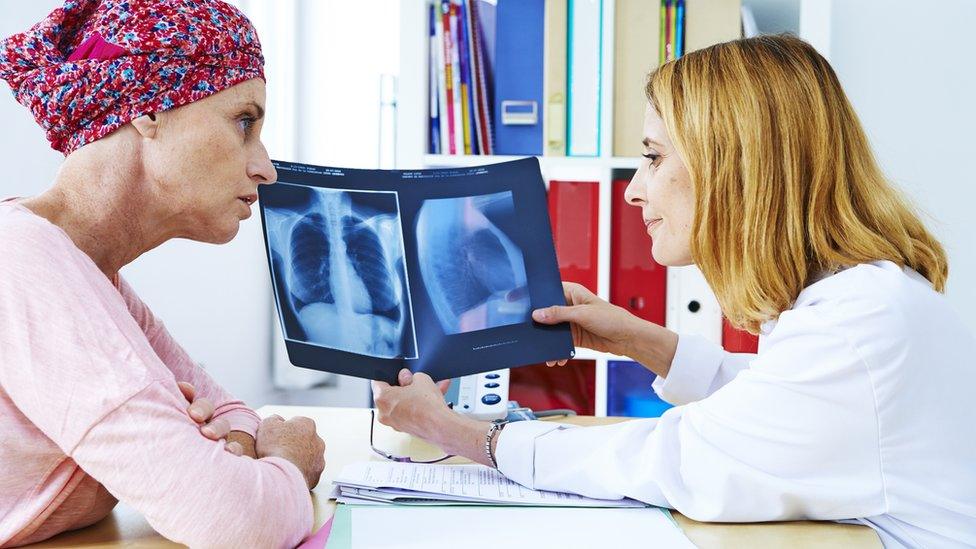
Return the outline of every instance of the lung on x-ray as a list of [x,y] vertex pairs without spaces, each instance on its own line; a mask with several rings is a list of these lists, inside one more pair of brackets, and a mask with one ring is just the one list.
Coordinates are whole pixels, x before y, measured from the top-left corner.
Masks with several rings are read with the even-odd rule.
[[530,303],[523,252],[502,229],[514,223],[515,211],[512,193],[507,191],[475,196],[424,200],[419,210],[416,227],[419,264],[423,283],[441,327],[449,335],[527,322],[530,318]]
[[286,339],[380,358],[416,358],[416,348],[412,315],[406,283],[406,269],[396,193],[341,190],[295,186],[288,191],[295,195],[286,206],[265,208],[268,243]]

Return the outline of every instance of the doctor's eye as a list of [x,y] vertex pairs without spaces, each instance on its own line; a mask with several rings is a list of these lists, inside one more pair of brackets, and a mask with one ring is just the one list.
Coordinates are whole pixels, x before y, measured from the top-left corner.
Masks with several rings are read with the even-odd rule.
[[642,155],[642,156],[650,161],[651,165],[656,166],[661,158],[661,154],[651,153],[646,153]]

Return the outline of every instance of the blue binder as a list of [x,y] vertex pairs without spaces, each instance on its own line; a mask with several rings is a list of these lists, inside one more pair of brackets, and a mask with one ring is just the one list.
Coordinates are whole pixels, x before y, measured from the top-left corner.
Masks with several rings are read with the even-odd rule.
[[499,0],[496,11],[495,71],[494,82],[494,107],[495,155],[543,155],[543,104],[545,0]]

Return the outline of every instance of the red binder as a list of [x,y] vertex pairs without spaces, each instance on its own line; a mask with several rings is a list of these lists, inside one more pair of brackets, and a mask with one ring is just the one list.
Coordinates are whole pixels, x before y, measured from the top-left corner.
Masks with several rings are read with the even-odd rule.
[[510,378],[509,399],[536,411],[556,409],[572,409],[580,415],[593,415],[595,411],[595,362],[587,360],[571,360],[563,367],[547,367],[544,363],[511,369]]
[[727,319],[723,319],[723,346],[726,351],[737,353],[757,353],[758,349],[758,337],[747,332],[733,328]]
[[576,282],[585,286],[593,292],[597,292],[598,259],[599,184],[595,182],[551,181],[549,186],[548,203],[555,247],[562,281]]
[[664,326],[666,317],[666,294],[667,273],[666,268],[656,263],[651,256],[651,240],[647,234],[640,209],[626,203],[623,195],[630,180],[613,180],[611,216],[610,301],[641,318]]

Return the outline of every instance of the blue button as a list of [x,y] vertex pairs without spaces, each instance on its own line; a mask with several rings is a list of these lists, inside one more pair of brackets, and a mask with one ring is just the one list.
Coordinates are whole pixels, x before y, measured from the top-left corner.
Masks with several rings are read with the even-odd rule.
[[500,386],[499,383],[494,382],[490,382],[485,384],[484,387],[490,389],[498,388]]
[[489,405],[493,405],[497,404],[501,401],[501,397],[496,394],[491,393],[483,396],[481,400],[484,404]]
[[491,374],[486,374],[485,377],[487,379],[496,379],[500,378],[500,375],[496,373],[489,373]]

